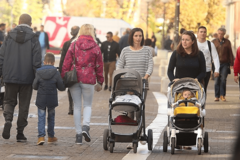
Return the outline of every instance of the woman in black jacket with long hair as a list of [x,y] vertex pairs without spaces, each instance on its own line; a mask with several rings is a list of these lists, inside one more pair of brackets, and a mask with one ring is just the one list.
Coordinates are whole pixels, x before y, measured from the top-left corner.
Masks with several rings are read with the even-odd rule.
[[[195,35],[190,31],[186,31],[182,33],[182,38],[176,50],[172,53],[169,63],[168,70],[168,76],[171,82],[174,82],[182,78],[188,77],[193,78],[199,81],[200,82],[202,82],[205,76],[206,72],[206,68],[205,59],[203,53],[198,49],[197,42]],[[174,75],[174,70],[176,67],[176,71]]]

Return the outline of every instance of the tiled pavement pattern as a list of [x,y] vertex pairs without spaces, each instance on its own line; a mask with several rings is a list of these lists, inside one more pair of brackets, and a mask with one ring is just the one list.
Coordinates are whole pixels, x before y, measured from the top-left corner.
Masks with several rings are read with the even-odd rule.
[[[68,107],[67,92],[59,92],[59,105],[56,109],[56,121],[55,126],[61,128],[55,129],[55,134],[58,139],[58,142],[54,144],[48,144],[46,143],[42,146],[36,146],[37,138],[37,109],[35,105],[36,92],[34,91],[31,102],[30,113],[29,123],[24,132],[28,140],[26,143],[16,143],[16,116],[14,119],[11,132],[11,136],[9,140],[4,140],[1,136],[0,141],[0,160],[7,159],[66,159],[101,160],[99,159],[110,160],[114,159],[118,160],[122,159],[129,151],[126,149],[127,145],[126,143],[116,143],[113,154],[108,151],[104,151],[102,147],[102,138],[104,129],[107,128],[106,123],[107,123],[109,91],[102,91],[94,95],[92,114],[90,134],[93,140],[89,143],[83,141],[83,145],[75,145],[75,130],[70,127],[74,127],[73,116],[67,115]],[[239,107],[238,86],[232,81],[233,77],[231,76],[228,80],[228,85],[227,102],[213,102],[213,81],[210,82],[207,103],[207,116],[205,119],[206,128],[210,131],[209,135],[210,139],[210,152],[199,156],[197,155],[197,151],[185,151],[187,150],[176,151],[176,155],[171,155],[170,152],[164,153],[160,149],[162,146],[162,135],[152,153],[147,159],[172,159],[170,160],[179,159],[228,159],[232,149],[232,144],[236,138],[234,133],[227,131],[236,131],[236,127],[235,122],[237,122],[238,118],[237,116],[229,116],[232,114],[238,114]],[[146,125],[150,124],[155,117],[158,109],[156,100],[152,93],[160,91],[160,79],[158,76],[158,66],[156,65],[154,69],[154,73],[151,78],[150,87],[148,94],[146,109]],[[2,114],[2,110],[0,110],[0,132],[1,134],[4,121]],[[16,107],[15,113],[18,113],[18,107]],[[45,140],[47,143],[47,135]],[[69,127],[67,128],[62,128],[60,127]],[[104,123],[101,125],[98,123]]]

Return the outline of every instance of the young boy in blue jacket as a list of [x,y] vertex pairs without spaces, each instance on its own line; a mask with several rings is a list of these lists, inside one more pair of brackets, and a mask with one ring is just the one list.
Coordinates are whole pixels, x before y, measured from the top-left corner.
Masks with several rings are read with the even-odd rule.
[[54,131],[55,119],[55,109],[58,105],[58,100],[57,89],[61,91],[65,91],[65,87],[62,79],[59,72],[57,70],[54,66],[55,60],[55,56],[51,53],[47,53],[45,56],[44,61],[44,65],[36,71],[36,76],[33,83],[33,89],[38,90],[37,93],[36,105],[38,108],[38,140],[37,144],[39,145],[43,145],[45,141],[44,136],[45,138],[45,128],[46,114],[46,110],[48,110],[48,130],[47,128],[48,136],[48,141],[49,143],[56,142],[57,138],[53,135],[55,135]]

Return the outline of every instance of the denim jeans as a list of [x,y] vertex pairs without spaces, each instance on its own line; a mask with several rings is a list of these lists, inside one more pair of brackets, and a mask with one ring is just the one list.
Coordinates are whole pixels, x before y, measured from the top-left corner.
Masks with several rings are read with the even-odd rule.
[[76,131],[77,134],[81,134],[82,132],[81,122],[81,118],[82,100],[84,109],[83,114],[83,125],[85,125],[89,126],[90,124],[91,114],[91,110],[93,98],[94,90],[94,85],[88,84],[76,83],[76,84],[69,88],[71,93],[74,105],[74,119]]
[[[38,137],[44,137],[46,135],[45,132],[46,116],[46,110],[43,110],[38,108],[38,135],[39,133]],[[48,115],[47,119],[48,123],[47,131],[48,133],[48,137],[54,137],[55,133],[54,134],[55,118],[55,108],[50,110],[48,108]]]
[[221,96],[225,96],[226,94],[226,84],[228,73],[228,63],[222,63],[224,64],[220,64],[220,70],[219,77],[216,77],[215,80],[215,97],[218,98]]
[[43,66],[43,62],[45,57],[46,51],[48,49],[44,48],[41,48],[42,60],[42,64]]

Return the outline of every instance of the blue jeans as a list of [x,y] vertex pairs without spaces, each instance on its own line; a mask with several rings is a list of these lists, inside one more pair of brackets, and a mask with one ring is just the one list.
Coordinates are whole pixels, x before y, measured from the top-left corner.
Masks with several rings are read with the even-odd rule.
[[42,60],[42,64],[43,66],[43,62],[45,57],[46,51],[48,49],[44,48],[41,48]]
[[[39,133],[38,137],[44,137],[46,135],[45,132],[46,115],[46,110],[43,110],[38,108],[38,135]],[[47,119],[48,123],[47,131],[48,133],[48,137],[54,137],[55,133],[54,134],[55,118],[55,108],[50,110],[48,108],[48,115]]]
[[226,84],[228,73],[228,63],[222,63],[224,64],[220,64],[220,70],[219,77],[216,77],[215,80],[215,97],[218,98],[221,96],[225,96],[226,94]]
[[84,109],[83,114],[83,125],[85,125],[89,126],[90,124],[91,114],[91,110],[93,98],[94,90],[94,85],[88,84],[76,83],[71,87],[69,88],[71,93],[74,105],[74,119],[76,131],[77,134],[81,134],[82,132],[81,121],[81,117],[82,101],[83,99],[83,105]]

